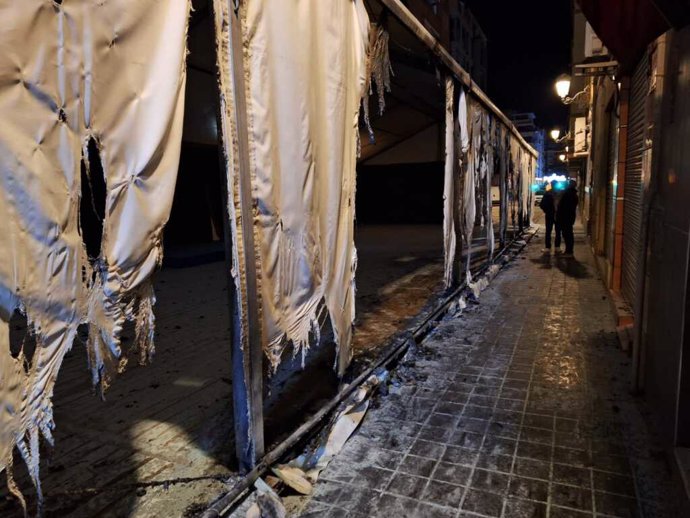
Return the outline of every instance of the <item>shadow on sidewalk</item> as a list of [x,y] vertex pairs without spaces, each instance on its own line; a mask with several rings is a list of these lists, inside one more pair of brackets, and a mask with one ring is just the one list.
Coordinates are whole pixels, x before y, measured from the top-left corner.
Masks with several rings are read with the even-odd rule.
[[586,266],[574,257],[555,256],[554,261],[557,268],[564,274],[577,279],[591,278],[592,275]]
[[538,265],[540,269],[548,270],[553,268],[552,257],[550,253],[544,253],[536,257],[529,259],[533,264]]
[[573,257],[566,257],[562,255],[551,255],[545,252],[544,254],[530,258],[530,261],[541,269],[546,270],[551,270],[554,266],[560,270],[564,274],[573,278],[580,279],[591,278],[592,275],[586,266],[575,258]]

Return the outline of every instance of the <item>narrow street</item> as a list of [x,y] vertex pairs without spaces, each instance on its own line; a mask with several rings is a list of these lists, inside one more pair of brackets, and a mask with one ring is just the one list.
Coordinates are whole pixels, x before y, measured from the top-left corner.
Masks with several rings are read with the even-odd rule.
[[0,0],[0,440],[0,518],[436,518],[690,518],[690,145],[690,0],[539,0],[526,3],[477,0]]
[[628,393],[629,358],[619,348],[608,297],[596,272],[592,256],[581,230],[576,235],[575,259],[541,255],[541,236],[537,236],[514,262],[505,268],[482,295],[479,304],[468,307],[461,315],[446,318],[422,344],[414,360],[400,366],[402,383],[374,403],[358,432],[322,474],[302,517],[387,516],[451,517],[464,516],[522,517],[633,516],[680,516],[679,497],[661,448],[647,424],[645,407]]

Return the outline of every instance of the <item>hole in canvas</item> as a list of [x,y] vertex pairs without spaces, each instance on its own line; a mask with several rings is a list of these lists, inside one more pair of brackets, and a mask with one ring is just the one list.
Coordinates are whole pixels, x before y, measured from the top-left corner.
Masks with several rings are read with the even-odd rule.
[[103,231],[103,223],[105,215],[106,197],[106,183],[99,150],[95,139],[90,139],[86,148],[87,156],[82,156],[81,171],[82,186],[80,211],[81,231],[82,239],[85,245],[89,257],[93,259],[98,257],[100,253]]

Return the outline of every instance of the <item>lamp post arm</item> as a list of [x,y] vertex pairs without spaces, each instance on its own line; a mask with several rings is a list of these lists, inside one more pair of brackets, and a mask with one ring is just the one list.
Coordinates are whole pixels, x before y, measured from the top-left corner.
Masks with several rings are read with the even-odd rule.
[[561,137],[553,140],[557,143],[563,142],[565,140],[570,138],[571,137],[571,133],[569,130],[566,134]]
[[567,97],[563,99],[564,104],[568,105],[571,104],[579,97],[590,90],[592,86],[591,84],[588,84],[585,88],[571,97]]

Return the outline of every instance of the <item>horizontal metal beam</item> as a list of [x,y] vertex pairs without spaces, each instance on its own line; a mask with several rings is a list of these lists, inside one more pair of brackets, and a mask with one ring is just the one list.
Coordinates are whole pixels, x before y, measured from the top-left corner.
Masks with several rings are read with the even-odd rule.
[[472,79],[470,75],[451,55],[443,46],[421,23],[400,0],[379,0],[389,11],[438,57],[444,66],[448,68],[458,81],[463,84],[474,97],[506,126],[525,149],[534,157],[538,157],[538,152],[530,145],[526,141],[511,121],[490,99]]

